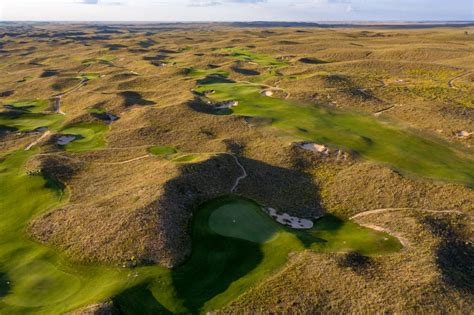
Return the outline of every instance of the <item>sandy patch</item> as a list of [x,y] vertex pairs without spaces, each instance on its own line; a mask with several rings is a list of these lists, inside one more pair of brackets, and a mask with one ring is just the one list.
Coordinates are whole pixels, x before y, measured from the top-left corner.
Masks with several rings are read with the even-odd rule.
[[227,101],[220,103],[216,106],[216,109],[228,109],[239,105],[238,101],[232,100],[231,101]]
[[111,123],[117,120],[118,120],[119,117],[110,113],[106,113],[106,115],[109,121],[109,123]]
[[294,229],[311,229],[314,225],[314,223],[310,220],[297,218],[286,213],[282,213],[282,214],[277,213],[276,209],[268,207],[269,208],[262,208],[264,211],[279,223],[290,227]]
[[300,144],[300,147],[305,150],[314,152],[319,153],[321,153],[326,155],[330,153],[330,149],[327,146],[309,142],[304,142]]
[[455,136],[461,138],[467,138],[474,134],[474,132],[461,131],[457,131],[456,133],[455,131]]
[[77,136],[73,135],[62,135],[64,136],[60,136],[57,140],[57,144],[63,146],[68,144],[72,142],[78,138]]

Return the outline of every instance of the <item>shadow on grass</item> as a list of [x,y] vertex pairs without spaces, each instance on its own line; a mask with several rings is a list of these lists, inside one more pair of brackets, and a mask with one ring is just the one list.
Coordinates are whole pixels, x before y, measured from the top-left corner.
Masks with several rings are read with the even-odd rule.
[[0,272],[0,299],[6,296],[10,293],[11,289],[11,286],[10,281],[6,273]]
[[307,64],[311,64],[315,65],[320,64],[324,64],[328,62],[324,61],[314,58],[302,58],[298,60],[301,62]]
[[149,289],[146,284],[143,284],[138,286],[128,289],[117,295],[113,299],[113,304],[118,310],[120,314],[173,314],[166,309],[163,305],[158,302]]
[[148,100],[144,99],[140,93],[132,91],[125,91],[118,94],[124,99],[125,103],[124,105],[127,107],[136,105],[143,106],[153,105],[157,104],[153,101]]
[[231,69],[235,72],[236,72],[243,75],[250,76],[255,76],[260,75],[260,72],[256,71],[256,70],[240,68],[241,67],[232,67]]
[[429,229],[431,233],[442,239],[436,251],[436,261],[446,283],[460,290],[473,294],[474,292],[474,244],[464,235],[459,227],[454,227],[451,223],[446,220],[429,216],[421,219],[421,223]]

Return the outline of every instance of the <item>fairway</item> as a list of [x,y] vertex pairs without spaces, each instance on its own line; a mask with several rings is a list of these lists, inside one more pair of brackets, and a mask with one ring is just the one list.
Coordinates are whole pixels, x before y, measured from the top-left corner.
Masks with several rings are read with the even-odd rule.
[[227,110],[236,115],[265,118],[271,120],[271,126],[279,129],[293,136],[296,141],[311,141],[318,143],[331,145],[348,150],[352,150],[366,158],[389,165],[403,172],[428,178],[459,182],[469,185],[474,185],[474,161],[467,152],[462,151],[447,143],[429,136],[423,137],[413,132],[401,127],[381,121],[369,116],[332,110],[321,107],[301,104],[281,99],[261,96],[262,89],[260,85],[245,83],[210,83],[200,85],[195,91],[202,93],[213,89],[215,93],[206,97],[216,102],[231,100],[239,101],[239,105]]
[[25,101],[11,102],[6,105],[4,110],[0,112],[0,126],[11,128],[18,131],[32,131],[38,128],[42,127],[57,128],[64,119],[62,115],[46,112],[49,106],[49,102],[46,100],[32,100],[30,101]]

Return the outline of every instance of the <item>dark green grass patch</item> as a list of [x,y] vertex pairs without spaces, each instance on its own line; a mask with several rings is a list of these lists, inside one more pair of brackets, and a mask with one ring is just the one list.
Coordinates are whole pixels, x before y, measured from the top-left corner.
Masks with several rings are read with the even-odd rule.
[[88,151],[104,147],[106,143],[105,140],[105,134],[109,128],[105,124],[101,123],[96,123],[82,122],[64,127],[60,132],[65,135],[75,135],[80,138],[73,141],[66,145],[62,146],[66,151],[73,152],[81,152]]
[[177,153],[177,151],[175,148],[167,146],[154,146],[147,149],[148,152],[154,155],[161,156],[168,156]]

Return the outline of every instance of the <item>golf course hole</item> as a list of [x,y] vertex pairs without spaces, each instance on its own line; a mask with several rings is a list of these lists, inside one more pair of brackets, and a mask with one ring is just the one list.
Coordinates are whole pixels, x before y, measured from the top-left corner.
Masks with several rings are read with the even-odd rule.
[[253,202],[241,199],[236,199],[230,202],[225,202],[216,208],[209,218],[209,227],[216,233],[225,236],[246,240],[257,243],[264,243],[272,239],[275,235],[278,229],[273,223],[265,218],[265,214],[261,211],[259,206]]

